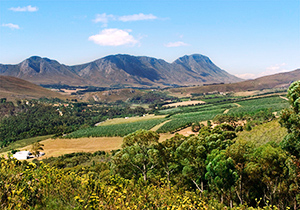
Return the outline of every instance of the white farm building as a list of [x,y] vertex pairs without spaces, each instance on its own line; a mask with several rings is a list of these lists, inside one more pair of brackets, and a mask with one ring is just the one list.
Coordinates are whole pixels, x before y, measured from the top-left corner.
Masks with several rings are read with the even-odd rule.
[[31,152],[29,151],[18,151],[20,152],[15,152],[17,153],[13,154],[13,157],[19,160],[23,160],[31,158]]

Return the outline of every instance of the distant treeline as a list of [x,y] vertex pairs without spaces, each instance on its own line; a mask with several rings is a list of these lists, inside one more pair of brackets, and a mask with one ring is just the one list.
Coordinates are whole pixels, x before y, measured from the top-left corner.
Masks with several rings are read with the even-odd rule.
[[11,102],[7,102],[3,99],[3,103],[0,103],[0,146],[4,147],[13,142],[21,139],[38,136],[51,134],[58,136],[77,130],[81,128],[90,127],[101,121],[111,118],[130,116],[142,115],[146,113],[145,109],[141,107],[131,108],[127,106],[117,107],[119,106],[98,106],[88,107],[88,103],[64,103],[57,107],[38,101],[18,101],[16,105]]
[[[124,89],[128,88],[133,89],[145,90],[152,89],[159,89],[160,87],[161,86],[153,87],[135,87],[123,85],[116,85],[109,87],[105,87],[87,86],[73,86],[62,84],[41,84],[39,85],[45,88],[60,89],[76,90],[77,89],[85,89],[83,90],[77,91],[77,92],[73,94],[82,94],[88,92],[94,92],[110,90]],[[180,86],[175,86],[178,87]]]

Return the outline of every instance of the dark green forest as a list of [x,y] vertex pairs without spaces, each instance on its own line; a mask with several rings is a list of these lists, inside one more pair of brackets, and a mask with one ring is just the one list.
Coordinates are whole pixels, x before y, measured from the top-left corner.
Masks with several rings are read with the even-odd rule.
[[77,130],[81,128],[92,127],[97,123],[105,120],[109,118],[122,117],[146,114],[146,110],[141,107],[132,108],[125,106],[98,106],[88,107],[88,103],[74,103],[66,102],[58,106],[54,106],[46,103],[40,103],[40,101],[19,101],[15,104],[11,102],[7,102],[4,99],[0,106],[0,146],[4,147],[15,141],[26,138],[52,134],[56,137],[61,136],[64,134]]

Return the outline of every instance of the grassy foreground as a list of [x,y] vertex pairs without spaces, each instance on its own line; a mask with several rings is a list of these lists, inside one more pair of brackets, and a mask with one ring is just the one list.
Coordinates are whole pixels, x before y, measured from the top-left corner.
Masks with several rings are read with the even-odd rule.
[[260,146],[269,142],[272,141],[279,143],[281,142],[285,135],[287,135],[287,131],[286,128],[281,127],[277,120],[273,120],[273,121],[259,125],[255,127],[250,131],[244,131],[239,133],[237,139],[236,137],[236,141],[243,140],[254,143],[258,146]]

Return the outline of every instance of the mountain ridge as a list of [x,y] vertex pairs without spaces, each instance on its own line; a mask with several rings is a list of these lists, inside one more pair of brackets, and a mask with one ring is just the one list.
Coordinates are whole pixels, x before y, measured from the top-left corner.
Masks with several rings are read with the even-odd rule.
[[201,85],[207,83],[229,83],[241,81],[243,80],[236,77],[219,68],[206,56],[198,54],[186,55],[181,57],[170,63],[162,59],[144,56],[134,56],[126,54],[119,54],[115,55],[110,55],[87,63],[71,66],[59,63],[58,61],[47,58],[42,58],[38,56],[33,56],[24,60],[20,64],[11,65],[0,64],[0,75],[17,77],[34,83],[39,85],[52,84],[79,85],[103,86],[110,87],[117,85],[140,87],[151,87],[181,85]]
[[170,93],[179,93],[184,92],[184,94],[188,95],[196,93],[199,94],[211,92],[237,92],[252,91],[277,88],[280,89],[287,89],[291,83],[295,81],[300,80],[300,69],[296,69],[288,72],[284,72],[260,77],[255,79],[247,80],[235,83],[227,84],[219,84],[204,86],[190,87],[182,88],[182,87],[170,89]]

